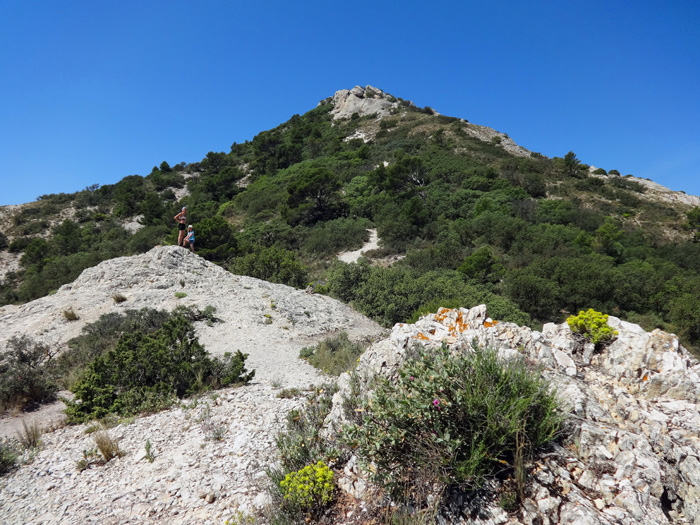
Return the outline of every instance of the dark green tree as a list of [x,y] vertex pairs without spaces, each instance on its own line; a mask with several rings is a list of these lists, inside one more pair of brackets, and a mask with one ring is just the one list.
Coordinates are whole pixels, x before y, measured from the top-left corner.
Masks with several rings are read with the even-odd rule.
[[481,283],[493,283],[497,282],[503,277],[505,270],[503,266],[488,247],[481,247],[465,259],[463,263],[457,270],[464,274],[469,278]]
[[340,201],[339,191],[342,186],[337,176],[328,169],[323,167],[316,167],[302,172],[297,177],[287,188],[289,195],[287,203],[290,209],[290,223],[295,224],[300,222],[306,224],[313,224],[317,222],[333,219],[341,214],[342,208]]
[[223,217],[216,215],[216,216],[206,219],[195,225],[196,249],[201,256],[212,261],[223,262],[236,255],[237,247],[237,241],[233,230]]

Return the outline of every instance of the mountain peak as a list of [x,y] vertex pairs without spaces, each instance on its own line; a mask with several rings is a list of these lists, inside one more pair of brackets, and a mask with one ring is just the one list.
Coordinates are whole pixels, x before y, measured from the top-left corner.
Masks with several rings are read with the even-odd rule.
[[355,114],[362,116],[377,114],[378,117],[390,116],[392,109],[399,107],[399,100],[395,97],[387,93],[382,90],[369,85],[363,87],[358,85],[349,90],[345,89],[337,91],[333,96],[323,100],[320,104],[331,103],[335,106],[331,113],[334,119],[339,119],[350,118]]

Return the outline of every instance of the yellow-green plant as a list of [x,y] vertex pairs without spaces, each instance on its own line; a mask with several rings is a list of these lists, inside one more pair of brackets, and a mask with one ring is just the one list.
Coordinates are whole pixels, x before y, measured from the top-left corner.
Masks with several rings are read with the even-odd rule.
[[615,338],[619,333],[607,324],[609,315],[590,309],[586,311],[580,311],[577,316],[572,315],[567,319],[567,323],[573,332],[582,334],[587,340],[595,344],[607,342]]
[[307,466],[298,471],[287,474],[281,482],[285,502],[295,507],[308,510],[318,510],[330,502],[333,497],[334,488],[333,473],[322,460],[316,464]]

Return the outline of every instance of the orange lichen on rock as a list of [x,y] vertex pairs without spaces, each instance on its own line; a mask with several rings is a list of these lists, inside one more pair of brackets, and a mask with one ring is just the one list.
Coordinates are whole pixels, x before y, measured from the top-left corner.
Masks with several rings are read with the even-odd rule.
[[498,321],[485,321],[483,325],[483,326],[488,328],[494,326],[498,324]]
[[428,337],[421,332],[420,332],[413,336],[413,338],[423,340],[428,341],[430,340],[429,337]]

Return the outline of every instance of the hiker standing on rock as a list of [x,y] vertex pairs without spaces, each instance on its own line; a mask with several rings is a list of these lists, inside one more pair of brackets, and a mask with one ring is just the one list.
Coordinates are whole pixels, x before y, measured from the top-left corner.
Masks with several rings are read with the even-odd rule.
[[185,242],[189,244],[190,249],[193,254],[194,252],[195,235],[194,233],[193,226],[189,224],[187,235],[183,242],[183,246]]
[[181,212],[177,214],[174,218],[178,223],[178,228],[179,232],[178,239],[178,246],[183,246],[183,241],[185,236],[186,224],[186,207],[182,207]]

